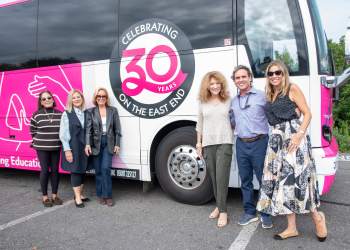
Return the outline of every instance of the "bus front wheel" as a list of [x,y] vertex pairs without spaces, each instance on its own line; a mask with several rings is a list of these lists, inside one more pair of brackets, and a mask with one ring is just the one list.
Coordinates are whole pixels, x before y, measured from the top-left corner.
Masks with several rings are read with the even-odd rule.
[[179,128],[174,130],[164,137],[158,146],[156,154],[155,165],[157,178],[163,190],[176,200],[188,204],[202,204],[208,202],[213,196],[210,178],[204,161],[197,154],[194,146],[196,143],[196,132],[193,126]]

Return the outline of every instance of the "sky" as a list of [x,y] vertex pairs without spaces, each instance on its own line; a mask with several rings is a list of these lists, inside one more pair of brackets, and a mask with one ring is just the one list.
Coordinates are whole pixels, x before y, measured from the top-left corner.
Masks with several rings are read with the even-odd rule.
[[350,0],[316,0],[318,3],[320,13],[325,29],[328,39],[332,39],[334,41],[338,42],[340,37],[345,34],[347,26],[350,26]]

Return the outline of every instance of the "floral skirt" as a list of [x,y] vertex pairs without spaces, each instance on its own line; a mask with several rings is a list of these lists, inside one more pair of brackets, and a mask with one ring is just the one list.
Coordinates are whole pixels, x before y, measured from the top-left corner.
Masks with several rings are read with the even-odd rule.
[[257,210],[274,216],[294,213],[299,214],[307,213],[312,211],[320,205],[320,201],[318,187],[315,164],[314,160],[312,156],[310,139],[308,135],[303,138],[297,150],[292,153],[288,153],[288,148],[292,135],[297,132],[300,126],[300,121],[297,119],[285,122],[270,127],[270,133],[267,151],[265,159],[262,181],[259,198],[257,205]]

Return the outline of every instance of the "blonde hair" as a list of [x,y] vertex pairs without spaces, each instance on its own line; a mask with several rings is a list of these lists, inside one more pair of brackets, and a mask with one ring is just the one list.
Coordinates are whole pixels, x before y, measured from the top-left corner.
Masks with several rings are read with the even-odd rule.
[[82,111],[85,107],[85,99],[81,91],[77,89],[72,89],[69,93],[67,97],[66,110],[69,112],[71,112],[73,108],[73,95],[76,93],[78,93],[80,96],[82,100],[82,103],[80,107],[79,107]]
[[218,81],[221,86],[221,89],[219,95],[221,101],[225,101],[229,98],[229,94],[228,90],[227,81],[223,74],[218,71],[212,71],[205,74],[201,82],[200,90],[199,95],[199,100],[202,102],[208,102],[211,96],[211,94],[209,90],[210,80],[213,78]]
[[93,100],[92,101],[95,106],[98,106],[96,99],[98,92],[102,90],[103,91],[105,92],[106,96],[106,106],[110,106],[110,101],[108,92],[106,88],[102,87],[98,87],[95,91],[93,96]]
[[[283,62],[279,60],[274,60],[267,66],[265,74],[266,78],[266,84],[265,89],[266,97],[269,102],[273,102],[276,97],[280,94],[284,97],[286,95],[291,84],[289,78],[289,74],[288,69],[284,63],[285,62]],[[275,66],[279,68],[282,72],[281,88],[279,89],[277,94],[275,89],[270,83],[269,76],[268,78],[268,73],[271,67],[272,67]]]

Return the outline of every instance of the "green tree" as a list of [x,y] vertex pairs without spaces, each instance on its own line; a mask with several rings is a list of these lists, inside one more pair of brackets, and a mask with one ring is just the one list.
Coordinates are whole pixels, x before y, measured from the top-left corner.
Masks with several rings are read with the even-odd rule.
[[287,49],[288,48],[284,48],[281,54],[279,51],[275,51],[275,58],[284,62],[289,69],[289,71],[294,71],[298,69],[298,65],[295,62]]
[[[336,136],[339,146],[340,152],[350,152],[350,82],[342,86],[339,91],[339,100],[335,104],[333,108],[334,126],[334,135]],[[345,56],[345,40],[344,36],[340,38],[338,43],[331,40],[328,41],[328,44],[332,52],[333,60],[334,61],[336,74],[339,75],[346,68],[350,66],[350,65],[346,65]]]

